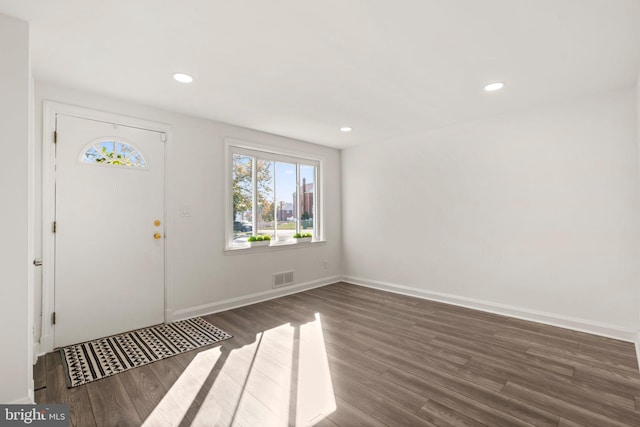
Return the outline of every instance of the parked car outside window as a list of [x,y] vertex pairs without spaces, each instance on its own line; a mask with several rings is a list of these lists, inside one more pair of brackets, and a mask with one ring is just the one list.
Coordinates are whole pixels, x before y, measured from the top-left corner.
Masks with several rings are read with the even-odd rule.
[[246,221],[240,222],[242,221],[234,221],[234,228],[233,226],[234,231],[243,232],[251,232],[252,230],[252,225],[250,222]]

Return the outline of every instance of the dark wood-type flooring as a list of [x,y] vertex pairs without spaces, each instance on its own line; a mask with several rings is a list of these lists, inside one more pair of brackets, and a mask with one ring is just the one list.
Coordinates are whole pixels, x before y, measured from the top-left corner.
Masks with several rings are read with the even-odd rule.
[[235,337],[227,341],[160,361],[73,389],[66,389],[59,352],[49,353],[35,365],[36,397],[37,403],[67,403],[71,405],[72,425],[83,426],[197,426],[229,425],[251,427],[298,425],[341,426],[580,426],[640,426],[640,376],[633,344],[611,339],[439,303],[341,283],[205,317]]

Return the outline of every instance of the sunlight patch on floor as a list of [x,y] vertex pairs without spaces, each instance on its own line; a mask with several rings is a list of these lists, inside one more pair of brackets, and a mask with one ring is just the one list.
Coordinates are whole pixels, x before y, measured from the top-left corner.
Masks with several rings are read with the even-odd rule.
[[297,391],[296,426],[306,426],[318,422],[336,410],[336,404],[330,370],[327,357],[320,315],[315,313],[316,320],[300,326],[299,358]]
[[320,315],[316,313],[315,320],[299,325],[284,324],[257,334],[254,341],[239,348],[229,350],[223,346],[200,352],[192,361],[144,423],[146,427],[161,425],[179,425],[187,413],[195,425],[251,426],[308,426],[321,420],[336,409],[332,383],[322,330]]
[[[196,356],[145,421],[143,425],[147,427],[166,425],[176,426],[180,424],[189,409],[200,391],[221,354],[220,347],[198,353]],[[223,412],[222,407],[219,407],[220,413],[215,415],[213,419],[218,419],[222,418]]]

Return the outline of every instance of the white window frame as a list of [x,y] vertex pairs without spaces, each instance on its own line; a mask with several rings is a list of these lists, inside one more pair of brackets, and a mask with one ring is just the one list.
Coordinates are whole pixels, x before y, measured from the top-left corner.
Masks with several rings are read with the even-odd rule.
[[[255,165],[258,160],[292,163],[296,165],[296,202],[297,229],[299,226],[301,213],[299,207],[300,203],[300,165],[315,166],[314,222],[315,228],[315,234],[311,244],[326,243],[324,239],[323,190],[323,159],[319,157],[311,157],[307,154],[298,153],[236,139],[226,138],[225,143],[225,190],[226,194],[225,213],[225,253],[230,254],[259,251],[308,247],[308,245],[301,245],[294,242],[279,242],[272,240],[270,246],[251,247],[244,245],[233,244],[234,233],[233,228],[233,191],[231,187],[233,182],[233,155],[242,155],[252,157],[253,161],[252,173],[254,174],[253,185],[253,195],[257,194],[256,169]],[[252,229],[252,234],[256,233],[257,211],[257,203],[252,203],[253,214]]]

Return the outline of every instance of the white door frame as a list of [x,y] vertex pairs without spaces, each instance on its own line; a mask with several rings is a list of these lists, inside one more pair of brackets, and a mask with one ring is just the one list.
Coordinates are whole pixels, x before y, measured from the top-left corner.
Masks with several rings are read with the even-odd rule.
[[[42,272],[43,276],[42,287],[42,332],[40,342],[40,353],[52,352],[54,348],[55,327],[52,323],[52,316],[55,306],[55,242],[52,226],[55,219],[55,192],[56,188],[54,131],[56,126],[56,114],[68,115],[80,118],[117,124],[164,133],[166,137],[164,155],[165,159],[164,182],[165,204],[164,208],[165,222],[165,238],[170,235],[173,225],[174,218],[167,206],[172,206],[171,192],[167,190],[167,177],[172,149],[172,138],[170,125],[138,119],[120,115],[49,101],[43,101],[43,172],[42,203]],[[165,323],[172,322],[174,309],[173,302],[173,289],[171,277],[169,241],[165,239],[164,312]]]

